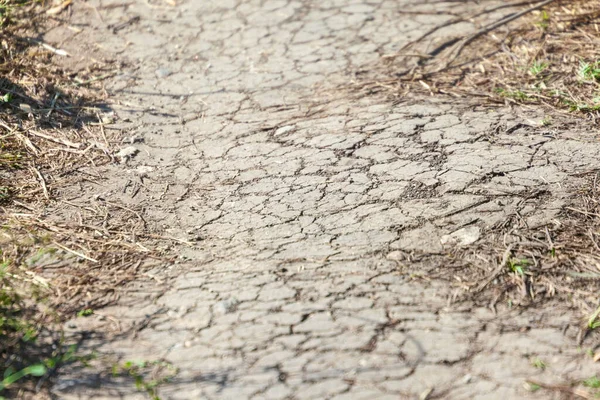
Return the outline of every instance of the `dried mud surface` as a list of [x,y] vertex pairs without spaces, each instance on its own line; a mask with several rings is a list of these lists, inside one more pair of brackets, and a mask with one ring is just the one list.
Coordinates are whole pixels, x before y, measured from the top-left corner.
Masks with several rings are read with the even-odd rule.
[[[466,301],[456,304],[448,300],[457,287],[447,281],[414,278],[410,257],[430,255],[427,268],[444,269],[444,258],[465,235],[481,241],[516,215],[530,228],[552,224],[584,182],[579,173],[600,167],[600,145],[592,132],[565,132],[529,126],[544,116],[502,108],[492,109],[440,99],[416,98],[394,103],[384,96],[355,96],[338,88],[366,76],[377,77],[373,64],[450,16],[439,11],[467,12],[473,4],[395,1],[181,1],[174,7],[165,2],[93,0],[75,3],[71,16],[44,37],[80,58],[104,57],[123,62],[127,66],[105,82],[119,120],[112,128],[123,129],[140,152],[127,163],[104,168],[102,185],[90,183],[65,194],[81,205],[102,197],[142,210],[148,224],[166,235],[194,243],[175,248],[181,262],[162,266],[123,292],[117,305],[101,311],[107,318],[77,318],[66,325],[71,332],[88,332],[88,345],[103,354],[112,353],[123,359],[167,360],[180,370],[176,378],[159,389],[163,399],[381,399],[416,398],[476,399],[559,398],[557,393],[527,391],[522,385],[527,378],[554,384],[592,376],[596,369],[575,340],[582,321],[564,304],[549,303],[535,307],[491,310]],[[144,398],[132,385],[100,375],[94,379],[66,370],[53,387],[61,399]],[[94,341],[93,331],[116,331],[133,326],[136,334],[107,341]],[[437,12],[429,16],[400,13],[410,9]],[[544,360],[546,369],[534,368],[533,359]],[[452,29],[476,29],[468,23]],[[69,24],[84,30],[75,36]]]

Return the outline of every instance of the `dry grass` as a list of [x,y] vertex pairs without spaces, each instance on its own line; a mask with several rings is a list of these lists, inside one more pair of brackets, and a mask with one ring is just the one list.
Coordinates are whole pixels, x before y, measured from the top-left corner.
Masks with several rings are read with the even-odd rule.
[[[47,12],[38,2],[15,0],[0,0],[0,72],[3,78],[0,82],[0,216],[2,225],[0,232],[0,376],[7,376],[39,361],[46,363],[45,370],[52,371],[63,350],[61,335],[52,330],[57,324],[81,311],[103,306],[116,298],[118,289],[144,269],[146,259],[156,256],[138,240],[146,234],[145,222],[139,212],[115,203],[104,202],[79,208],[76,219],[67,219],[58,206],[66,204],[60,198],[60,189],[72,186],[83,180],[98,180],[102,178],[88,174],[93,167],[114,161],[113,153],[121,142],[118,131],[104,129],[104,123],[111,118],[111,112],[103,103],[101,80],[96,77],[106,75],[106,66],[96,64],[74,76],[53,65],[52,58],[61,54],[41,42],[30,39],[43,24]],[[0,396],[4,393],[0,378]],[[60,215],[47,213],[52,210]]]
[[[493,3],[473,2],[473,14],[452,16],[416,40],[405,45],[395,54],[384,56],[387,79],[360,83],[359,89],[374,92],[382,92],[400,98],[412,92],[469,99],[488,104],[509,103],[545,107],[548,115],[553,115],[559,121],[574,120],[560,115],[582,116],[594,123],[600,111],[600,2],[577,0],[518,1]],[[531,230],[517,217],[487,231],[485,244],[456,253],[443,260],[447,268],[429,270],[428,277],[448,280],[457,287],[457,299],[475,300],[492,308],[500,304],[530,306],[549,299],[564,303],[566,308],[576,306],[585,317],[581,324],[580,342],[591,332],[600,328],[597,310],[600,285],[600,200],[597,171],[591,171],[587,187],[580,189],[577,203],[564,210],[559,223],[540,230]],[[474,22],[475,31],[457,38],[439,34],[441,30],[466,21]],[[431,9],[427,8],[416,13],[432,14]],[[445,9],[439,14],[449,14]]]
[[[597,185],[598,173],[593,173],[586,188],[583,188],[578,206],[568,207],[564,210],[563,214],[555,224],[536,230],[531,230],[516,216],[511,220],[504,221],[501,227],[496,227],[489,232],[490,240],[480,247],[470,249],[457,257],[461,266],[469,265],[462,274],[458,268],[453,278],[459,282],[458,286],[471,298],[476,297],[493,307],[500,301],[515,305],[527,305],[553,298],[572,301],[584,315],[591,315],[598,306],[598,290],[600,282],[600,205],[598,200]],[[491,269],[483,266],[492,265]]]
[[[397,54],[384,57],[389,73],[395,75],[393,79],[371,83],[370,89],[390,91],[391,86],[396,94],[415,92],[475,98],[495,103],[513,103],[543,105],[561,113],[579,111],[594,120],[600,109],[600,6],[598,2],[582,0],[553,0],[524,2],[516,0],[493,6],[484,6],[472,15],[453,18],[436,27],[418,39],[405,45]],[[480,29],[461,37],[435,38],[436,32],[466,21],[473,21]],[[490,15],[495,15],[491,22]]]

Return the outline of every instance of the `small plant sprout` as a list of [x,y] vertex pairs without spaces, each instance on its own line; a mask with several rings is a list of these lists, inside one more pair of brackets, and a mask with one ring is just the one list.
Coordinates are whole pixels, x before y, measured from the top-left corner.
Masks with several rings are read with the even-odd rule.
[[91,309],[81,309],[77,314],[78,317],[86,317],[91,315],[95,312]]
[[543,10],[542,10],[540,14],[540,20],[536,23],[534,24],[536,25],[542,29],[545,30],[549,27],[550,16],[547,11]]
[[595,354],[593,349],[590,348],[590,349],[585,350],[585,354],[591,358],[593,358]]
[[600,314],[600,308],[599,306],[593,314],[592,314],[588,320],[588,322],[587,326],[589,330],[593,330],[599,327],[600,327],[600,319],[599,321],[598,317]]
[[[121,365],[117,364],[113,365],[112,370],[113,376],[118,376],[127,375],[133,378],[135,385],[138,390],[146,392],[152,400],[161,400],[157,392],[160,385],[169,381],[178,374],[178,370],[170,363],[163,361],[126,361]],[[162,369],[162,374],[156,374]],[[149,375],[153,377],[150,379]]]
[[594,377],[591,377],[582,381],[582,384],[587,387],[596,389],[599,388],[600,388],[600,379],[596,376],[592,376]]
[[0,381],[0,392],[7,388],[18,380],[26,376],[43,376],[47,371],[46,367],[42,364],[36,364],[25,368],[17,372],[6,374],[6,375],[2,381]]
[[525,92],[521,90],[505,90],[507,89],[497,87],[493,91],[500,96],[507,98],[513,99],[519,101],[526,101],[530,100],[530,96]]
[[531,382],[525,382],[525,389],[531,392],[535,392],[539,390],[541,387],[541,386],[535,383]]
[[552,125],[552,121],[551,117],[547,116],[539,123],[543,126],[547,127]]
[[545,370],[547,366],[545,362],[538,358],[534,358],[531,363],[533,367],[534,367],[541,370]]
[[508,266],[511,272],[514,272],[520,275],[525,275],[527,266],[529,265],[529,261],[524,259],[510,259],[508,262]]
[[535,61],[531,66],[529,69],[529,73],[533,76],[535,77],[539,75],[547,69],[548,65],[548,63],[537,61]]
[[589,63],[584,61],[580,61],[579,68],[577,72],[578,78],[582,81],[586,82],[600,80],[600,62],[597,61],[593,63]]
[[528,100],[529,98],[529,96],[524,91],[520,90],[515,90],[517,91],[511,92],[509,96],[515,99],[515,100],[524,101]]

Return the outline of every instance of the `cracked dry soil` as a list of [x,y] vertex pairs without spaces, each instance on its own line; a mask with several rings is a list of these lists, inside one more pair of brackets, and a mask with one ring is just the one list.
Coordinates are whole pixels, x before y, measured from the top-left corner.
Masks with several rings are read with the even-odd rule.
[[[477,3],[414,2],[402,0],[321,1],[291,0],[183,0],[171,7],[167,1],[92,0],[74,3],[68,21],[45,35],[81,60],[97,56],[124,62],[124,69],[105,83],[120,121],[113,126],[138,139],[139,154],[125,165],[105,167],[102,185],[88,183],[70,202],[93,202],[96,194],[142,209],[149,224],[170,236],[195,241],[193,246],[179,246],[180,264],[162,265],[124,291],[117,304],[102,311],[109,319],[77,319],[66,325],[72,332],[114,332],[132,326],[136,334],[107,341],[87,341],[96,351],[125,359],[166,360],[179,369],[177,377],[159,388],[162,399],[475,399],[560,398],[559,393],[529,391],[523,385],[528,378],[553,384],[591,376],[597,369],[575,343],[580,321],[556,303],[521,309],[499,308],[497,313],[468,301],[457,304],[448,301],[456,287],[444,280],[413,279],[410,255],[443,255],[450,250],[452,233],[466,228],[479,241],[516,214],[530,228],[552,223],[582,181],[576,173],[600,167],[600,144],[588,133],[551,133],[519,128],[528,118],[513,109],[491,109],[433,98],[415,98],[397,104],[382,96],[342,96],[337,88],[373,72],[380,59],[448,17],[438,10],[460,13]],[[145,398],[133,385],[110,379],[95,381],[65,370],[52,390],[61,399]],[[439,12],[430,16],[399,13],[410,9]],[[531,360],[543,359],[546,369],[534,368]],[[444,268],[443,257],[432,259],[436,268]],[[76,37],[68,24],[84,29]]]

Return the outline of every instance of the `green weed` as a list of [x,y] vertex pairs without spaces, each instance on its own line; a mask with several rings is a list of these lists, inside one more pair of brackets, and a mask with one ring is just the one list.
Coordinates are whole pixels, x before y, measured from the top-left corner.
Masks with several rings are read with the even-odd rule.
[[531,363],[533,367],[537,368],[538,369],[545,370],[547,366],[545,362],[538,358],[535,358]]
[[[76,355],[77,349],[77,345],[72,345],[68,346],[67,351],[62,351],[63,347],[59,345],[57,350],[55,350],[51,356],[46,358],[40,362],[36,363],[17,371],[12,367],[6,368],[3,374],[3,379],[0,383],[0,393],[22,378],[29,376],[40,377],[57,368],[58,366],[74,362],[80,362],[84,366],[88,366],[88,362],[97,356],[93,353],[83,356]],[[0,396],[0,400],[5,400],[4,397]]]
[[550,16],[547,11],[543,10],[540,15],[540,20],[534,24],[537,26],[544,30],[545,30],[550,26],[549,21],[550,23]]
[[535,392],[542,388],[541,387],[541,386],[535,383],[530,382],[526,382],[526,384],[525,386],[527,390],[531,392]]
[[514,91],[503,89],[505,88],[495,88],[494,91],[497,94],[503,97],[510,98],[515,100],[525,102],[523,101],[528,101],[530,100],[530,96],[525,92],[521,90],[514,90]]
[[562,102],[567,106],[568,106],[570,111],[573,112],[594,112],[600,110],[600,104],[577,103],[571,100],[567,99],[563,99]]
[[510,259],[508,262],[508,266],[511,272],[514,272],[519,274],[520,275],[525,275],[527,267],[531,264],[529,261],[525,259]]
[[594,388],[595,389],[600,388],[600,380],[597,376],[593,376],[583,381],[582,382],[583,385],[590,388]]
[[[4,379],[0,383],[0,392],[1,392],[20,379],[26,376],[35,376],[37,377],[42,376],[47,373],[47,369],[45,365],[40,363],[41,364],[35,364],[22,369],[18,372],[14,372],[9,369],[6,370],[4,374]],[[5,398],[0,396],[0,400]]]
[[85,317],[93,315],[94,311],[91,309],[81,309],[77,314],[78,317]]
[[[15,350],[34,343],[39,335],[39,331],[35,323],[27,314],[25,310],[20,297],[14,287],[13,276],[10,270],[10,261],[4,260],[0,265],[0,341],[7,346],[9,350]],[[42,376],[45,372],[45,367],[43,364],[35,363],[17,371],[9,365],[2,373],[2,380],[0,383],[0,393],[17,381],[27,376]]]
[[600,62],[597,61],[593,63],[589,63],[584,61],[580,61],[580,64],[577,73],[578,78],[582,81],[595,81],[600,79]]
[[588,320],[588,324],[587,325],[588,329],[593,330],[599,327],[600,327],[600,320],[597,318],[600,314],[600,308],[599,306],[593,314],[592,314]]
[[546,70],[548,68],[549,64],[544,62],[536,61],[535,61],[529,69],[530,74],[536,77]]
[[35,255],[26,260],[26,264],[30,266],[34,265],[41,260],[44,256],[48,254],[52,255],[56,253],[58,249],[49,247],[50,248],[41,248],[37,251]]
[[17,8],[31,3],[31,0],[0,0],[0,28],[5,26],[12,20],[13,15]]
[[[177,375],[178,371],[172,364],[162,361],[127,361],[121,365],[115,364],[112,369],[113,376],[118,376],[127,375],[133,378],[137,389],[146,392],[152,400],[160,400],[157,390],[160,385],[169,381]],[[153,378],[147,378],[152,373]]]
[[[71,346],[65,350],[62,344],[62,338],[56,346],[51,347],[40,343],[38,339],[44,329],[44,323],[53,317],[47,314],[52,312],[42,305],[46,300],[46,295],[42,288],[32,280],[25,279],[20,273],[18,267],[0,249],[0,344],[2,348],[0,370],[0,400],[4,391],[21,379],[31,376],[38,377],[55,368],[59,364],[73,361],[77,359],[81,361],[81,357],[75,357],[76,346]],[[42,249],[45,254],[49,249]]]

